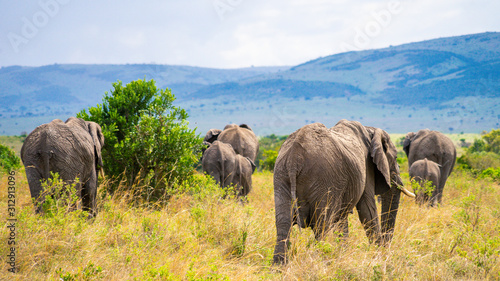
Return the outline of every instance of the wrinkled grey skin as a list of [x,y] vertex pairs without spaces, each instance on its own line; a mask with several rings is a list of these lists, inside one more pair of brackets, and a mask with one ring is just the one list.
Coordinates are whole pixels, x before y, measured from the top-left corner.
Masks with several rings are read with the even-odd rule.
[[246,196],[251,191],[252,185],[252,180],[251,176],[255,168],[253,161],[247,157],[235,153],[235,152],[231,145],[218,141],[214,141],[206,150],[203,155],[202,166],[204,172],[209,175],[212,176],[221,187],[225,188],[232,185],[236,187],[238,197]]
[[82,200],[83,210],[89,211],[91,217],[96,214],[96,197],[98,182],[98,172],[102,164],[101,150],[104,143],[104,139],[100,126],[94,122],[88,122],[78,118],[70,117],[66,122],[56,119],[47,124],[40,125],[28,135],[21,149],[21,158],[24,164],[31,195],[36,201],[36,213],[41,212],[41,206],[45,199],[40,196],[43,191],[41,181],[51,178],[50,172],[57,172],[62,180],[69,183],[74,181],[77,176],[79,181],[76,185],[77,194]]
[[436,184],[436,188],[430,199],[430,205],[435,206],[442,203],[443,190],[446,182],[454,167],[456,159],[456,149],[452,141],[442,133],[425,129],[417,132],[418,133],[411,132],[407,134],[403,143],[403,148],[408,158],[409,168],[415,162],[426,158],[440,165],[440,179]]
[[[329,129],[322,124],[318,123],[307,125],[290,135],[280,149],[274,172],[274,187],[277,239],[274,255],[274,263],[285,263],[290,230],[293,224],[298,224],[300,228],[311,227],[315,234],[316,239],[322,239],[324,235],[336,225],[343,229],[344,235],[348,236],[347,215],[355,206],[370,241],[379,244],[388,243],[392,238],[401,192],[396,185],[403,185],[399,173],[399,167],[396,160],[397,152],[387,133],[381,129],[364,126],[354,121],[341,120],[333,127]],[[375,201],[375,195],[382,195],[382,229],[380,226]]]
[[[425,186],[425,182],[431,182],[434,189],[432,190],[436,190],[436,185],[440,180],[440,166],[436,163],[426,158],[415,161],[409,169],[410,178],[414,178],[417,183],[422,187]],[[429,201],[430,198],[426,191],[420,188],[416,194],[416,200],[419,205],[423,204],[428,202],[431,207],[437,204],[436,200],[436,196],[431,196],[435,201]]]
[[249,158],[250,158],[254,163],[257,157],[259,147],[259,143],[257,137],[249,126],[245,124],[242,124],[239,126],[235,124],[226,125],[223,131],[216,129],[212,129],[208,131],[204,139],[204,144],[212,143],[216,140],[218,140],[231,145],[236,153]]

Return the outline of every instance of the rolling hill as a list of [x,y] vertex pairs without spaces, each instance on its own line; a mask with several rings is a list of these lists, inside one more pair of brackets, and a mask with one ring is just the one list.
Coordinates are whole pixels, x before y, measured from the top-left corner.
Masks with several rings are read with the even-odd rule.
[[138,79],[154,79],[159,87],[169,87],[177,98],[176,103],[190,112],[190,125],[199,129],[202,134],[210,128],[220,128],[229,122],[250,124],[259,135],[274,134],[288,134],[307,123],[322,122],[331,127],[341,118],[358,120],[367,125],[377,126],[392,132],[404,132],[427,128],[439,130],[450,133],[469,132],[475,133],[499,126],[500,118],[500,32],[489,32],[453,37],[436,39],[380,49],[337,54],[320,58],[292,67],[255,67],[239,69],[216,69],[182,66],[141,64],[136,65],[53,65],[38,67],[11,66],[0,68],[0,104],[0,134],[12,135],[30,131],[40,124],[48,122],[54,118],[64,119],[89,106],[93,106],[101,101],[103,94],[112,88],[112,83],[120,80],[125,83]]

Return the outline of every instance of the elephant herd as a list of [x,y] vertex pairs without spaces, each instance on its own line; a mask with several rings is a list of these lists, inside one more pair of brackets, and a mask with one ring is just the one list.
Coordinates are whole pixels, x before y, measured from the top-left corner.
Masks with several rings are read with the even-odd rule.
[[[416,199],[419,204],[428,203],[430,207],[441,204],[444,185],[453,168],[456,158],[456,150],[450,139],[437,131],[423,130],[407,133],[402,147],[408,157],[410,177],[423,187],[427,181],[432,190],[415,189],[416,195],[406,189],[403,185],[397,160],[397,151],[387,132],[379,128],[364,126],[356,121],[341,120],[334,127],[328,128],[320,123],[309,124],[292,133],[281,146],[275,165],[273,177],[277,239],[273,257],[274,263],[286,263],[286,253],[289,246],[290,229],[295,223],[300,228],[311,227],[317,239],[322,239],[327,232],[337,227],[344,237],[348,236],[348,216],[355,207],[370,242],[382,245],[389,243],[392,238],[400,201],[401,192]],[[21,157],[25,167],[31,195],[37,202],[36,211],[40,213],[43,200],[41,183],[51,177],[50,172],[57,172],[64,181],[69,182],[79,179],[75,184],[78,195],[81,199],[83,209],[89,211],[90,216],[96,216],[97,175],[102,166],[101,150],[104,145],[104,137],[98,124],[71,117],[65,123],[58,119],[38,127],[28,135],[21,150]],[[259,140],[249,126],[229,124],[223,130],[212,129],[207,132],[203,142],[205,146],[201,160],[203,171],[214,178],[218,185],[224,188],[234,186],[240,199],[249,194],[252,188],[252,177],[259,148]],[[381,208],[380,223],[375,199],[376,194],[381,197]]]

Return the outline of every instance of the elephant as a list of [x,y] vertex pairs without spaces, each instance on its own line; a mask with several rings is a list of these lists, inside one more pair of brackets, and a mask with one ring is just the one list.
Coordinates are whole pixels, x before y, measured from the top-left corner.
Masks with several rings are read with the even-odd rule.
[[418,130],[418,133],[411,132],[407,134],[403,143],[403,148],[408,158],[408,164],[410,168],[416,161],[425,159],[425,158],[440,165],[440,177],[438,182],[435,182],[436,188],[431,197],[429,202],[432,207],[442,203],[443,190],[446,182],[454,167],[456,159],[456,149],[452,141],[443,134],[437,131],[432,131],[428,129]]
[[[416,196],[404,188],[396,159],[397,151],[388,134],[380,128],[366,127],[356,121],[342,119],[331,129],[320,123],[308,124],[291,134],[280,148],[274,171],[274,190],[277,239],[273,259],[274,264],[286,263],[286,253],[289,243],[290,230],[294,224],[298,224],[299,228],[311,227],[317,240],[321,240],[328,231],[337,226],[343,231],[343,236],[348,237],[347,215],[355,206],[370,242],[380,245],[385,245],[391,241],[399,205],[401,191],[412,198]],[[382,195],[382,226],[380,228],[375,199],[375,195]]]
[[[427,181],[431,183],[432,191],[431,195],[436,189],[436,184],[439,183],[441,174],[440,169],[440,165],[426,158],[418,160],[413,163],[409,169],[410,178],[413,178],[419,184],[420,188],[415,191],[416,195],[416,201],[420,204],[422,204],[429,201],[429,191],[425,189]],[[437,202],[430,202],[432,207]],[[437,196],[431,196],[435,200]]]
[[61,119],[56,119],[47,124],[43,124],[34,129],[27,137],[21,149],[21,158],[24,165],[31,195],[35,201],[37,214],[42,211],[42,205],[45,200],[43,193],[42,181],[46,181],[52,177],[51,172],[57,172],[62,180],[68,183],[74,182],[75,178],[79,179],[75,186],[77,194],[82,201],[82,209],[89,212],[89,217],[96,216],[96,198],[98,183],[98,172],[103,166],[101,150],[104,145],[104,137],[99,124],[70,116],[64,123]]
[[259,143],[258,139],[252,130],[248,125],[244,124],[238,125],[234,124],[230,124],[225,126],[224,130],[212,129],[208,131],[206,135],[204,140],[204,144],[210,143],[216,140],[221,141],[225,143],[231,144],[231,145],[236,153],[249,158],[255,163],[257,156],[259,148]]
[[252,190],[252,180],[251,176],[254,171],[256,166],[252,160],[236,153],[230,144],[224,143],[220,141],[215,141],[206,149],[202,162],[202,168],[205,173],[213,177],[220,186],[224,188],[228,187],[232,185],[236,187],[238,197],[244,197]]

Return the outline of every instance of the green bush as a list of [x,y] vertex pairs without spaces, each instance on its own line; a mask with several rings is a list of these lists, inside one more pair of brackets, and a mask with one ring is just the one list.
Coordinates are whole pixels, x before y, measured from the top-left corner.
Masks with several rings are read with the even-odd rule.
[[272,150],[267,150],[263,152],[263,158],[261,161],[261,168],[262,170],[266,170],[273,171],[274,169],[275,163],[278,156],[278,151]]
[[[277,136],[274,134],[259,138],[259,151],[256,162],[257,167],[261,170],[273,170],[275,161],[279,150],[281,146],[288,137],[289,136]],[[272,156],[274,153],[269,151],[275,151],[276,157]],[[274,161],[272,158],[274,157]],[[264,154],[267,153],[267,155]]]
[[496,181],[500,182],[500,168],[488,168],[480,173],[479,178],[490,178]]
[[106,92],[102,103],[88,109],[88,113],[83,109],[77,116],[86,120],[93,121],[101,125],[105,140],[105,144],[102,153],[105,173],[115,181],[108,188],[111,193],[116,190],[119,181],[124,181],[125,188],[132,188],[148,201],[165,195],[169,189],[190,178],[193,172],[193,167],[200,157],[201,145],[201,139],[195,134],[195,130],[189,130],[187,121],[188,113],[183,109],[173,106],[175,98],[169,89],[158,89],[155,85],[155,81],[136,80],[131,82],[124,87],[121,81],[112,84],[114,88],[110,94]]
[[16,156],[14,151],[8,147],[1,144],[0,145],[0,172],[8,173],[8,172],[12,170],[19,169],[21,166],[19,157]]
[[483,171],[491,167],[496,168],[500,168],[500,155],[492,152],[486,152],[476,152],[472,153],[468,152],[457,159],[457,163],[463,167],[469,169],[477,170],[479,171]]
[[480,177],[488,177],[496,180],[499,178],[495,171],[500,170],[500,129],[496,129],[489,132],[490,133],[482,132],[482,138],[474,140],[473,144],[467,149],[465,154],[458,158],[457,162],[461,168],[471,170],[476,175]]

